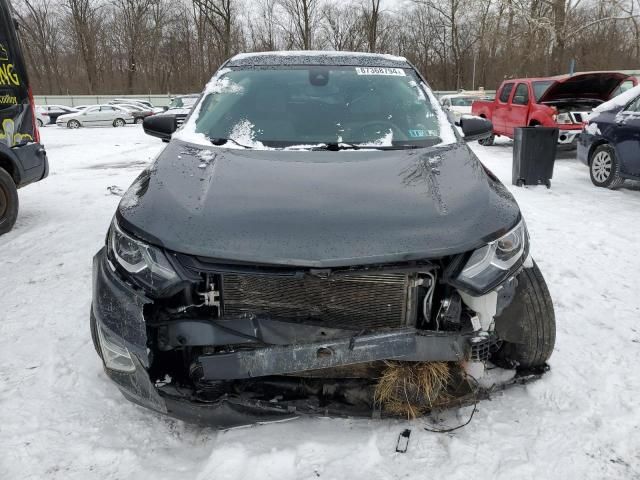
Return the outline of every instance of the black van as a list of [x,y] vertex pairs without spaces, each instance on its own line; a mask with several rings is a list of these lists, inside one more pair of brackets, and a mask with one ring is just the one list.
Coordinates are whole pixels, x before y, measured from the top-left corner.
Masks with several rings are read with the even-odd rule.
[[45,149],[39,142],[39,134],[36,123],[33,98],[29,84],[25,65],[16,31],[16,27],[9,0],[0,0],[0,235],[11,230],[16,220],[18,211],[18,200],[17,189],[29,184],[44,179],[48,174],[48,163]]

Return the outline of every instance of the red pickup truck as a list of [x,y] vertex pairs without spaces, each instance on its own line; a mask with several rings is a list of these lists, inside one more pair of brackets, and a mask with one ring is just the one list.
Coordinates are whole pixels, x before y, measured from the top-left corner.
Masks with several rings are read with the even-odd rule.
[[588,72],[579,74],[542,78],[511,79],[504,81],[498,90],[494,101],[476,100],[472,106],[472,115],[489,119],[493,123],[494,135],[479,142],[484,145],[492,145],[496,134],[513,138],[515,128],[527,126],[543,126],[556,127],[560,129],[558,144],[574,145],[586,118],[593,108],[624,90],[637,84],[636,78],[619,72]]

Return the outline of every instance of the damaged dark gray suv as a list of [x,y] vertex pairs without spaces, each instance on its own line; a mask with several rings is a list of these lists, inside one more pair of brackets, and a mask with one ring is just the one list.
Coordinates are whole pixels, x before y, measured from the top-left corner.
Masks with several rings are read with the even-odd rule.
[[530,254],[527,228],[514,198],[492,173],[483,166],[464,142],[490,136],[491,123],[481,118],[462,118],[463,138],[447,118],[423,78],[404,58],[385,55],[327,52],[280,52],[237,55],[219,69],[180,130],[171,115],[146,118],[144,131],[171,141],[155,161],[141,174],[121,200],[104,245],[94,259],[91,334],[106,371],[127,398],[151,409],[190,421],[222,427],[287,418],[302,414],[367,415],[386,412],[376,400],[376,387],[386,368],[446,362],[456,365],[482,383],[487,364],[499,366],[514,379],[544,371],[555,342],[555,314],[546,285]]

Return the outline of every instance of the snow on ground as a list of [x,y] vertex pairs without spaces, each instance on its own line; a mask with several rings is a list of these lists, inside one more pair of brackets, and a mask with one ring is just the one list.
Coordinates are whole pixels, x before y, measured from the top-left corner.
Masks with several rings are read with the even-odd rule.
[[[0,238],[0,479],[254,479],[422,478],[625,479],[640,478],[640,272],[639,237],[640,190],[637,186],[616,191],[597,189],[590,184],[587,168],[568,156],[558,160],[551,189],[510,187],[519,201],[531,232],[533,253],[548,281],[556,309],[558,332],[551,372],[538,382],[503,392],[482,403],[469,426],[450,434],[429,433],[421,428],[431,421],[386,421],[316,418],[219,432],[171,420],[129,403],[107,379],[91,344],[88,321],[91,293],[91,257],[99,249],[119,198],[108,190],[125,189],[164,144],[144,134],[139,126],[121,128],[67,130],[50,127],[42,129],[52,168],[49,179],[20,191],[21,210],[15,230]],[[510,184],[511,144],[503,143],[493,147],[472,146],[479,156],[506,184]],[[455,425],[467,419],[470,407],[440,415],[442,425]],[[396,437],[405,428],[413,429],[407,454],[395,453]]]

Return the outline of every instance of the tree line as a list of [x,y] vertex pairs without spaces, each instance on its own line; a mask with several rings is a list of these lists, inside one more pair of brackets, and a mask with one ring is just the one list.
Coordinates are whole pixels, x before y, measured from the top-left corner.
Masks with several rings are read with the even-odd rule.
[[480,86],[492,89],[506,77],[542,76],[566,73],[572,60],[580,70],[640,69],[640,0],[408,0],[382,3],[378,0],[13,0],[34,92],[40,94],[186,93],[199,91],[223,61],[237,52],[294,49],[321,49],[392,53],[405,56],[416,65],[435,89],[469,89]]

